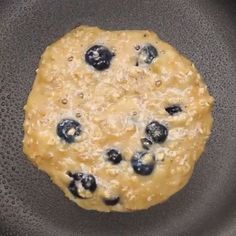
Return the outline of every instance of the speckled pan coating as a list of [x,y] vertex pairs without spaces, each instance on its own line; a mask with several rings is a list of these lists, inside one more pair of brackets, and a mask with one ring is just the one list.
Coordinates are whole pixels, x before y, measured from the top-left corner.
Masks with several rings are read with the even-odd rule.
[[[108,1],[65,1],[1,1],[0,6],[0,59],[0,92],[1,96],[0,131],[0,235],[74,235],[74,231],[82,235],[112,235],[121,234],[124,228],[127,235],[203,235],[230,236],[235,235],[235,184],[236,180],[235,159],[236,148],[234,144],[236,135],[235,124],[235,83],[236,65],[235,40],[236,36],[235,27],[235,1],[207,0],[194,1],[190,0],[173,1],[169,0],[145,1],[137,3],[133,0],[125,1],[112,0]],[[151,29],[158,32],[162,38],[174,45],[183,53],[193,60],[203,75],[210,90],[216,100],[213,135],[190,183],[186,188],[163,205],[153,208],[148,211],[129,214],[104,214],[78,210],[77,206],[67,201],[59,190],[53,186],[47,176],[37,171],[23,155],[21,141],[23,137],[22,124],[24,119],[22,110],[35,77],[35,67],[41,54],[47,45],[53,42],[79,23],[97,25],[104,28],[115,29],[136,28]],[[100,7],[101,2],[104,8]]]

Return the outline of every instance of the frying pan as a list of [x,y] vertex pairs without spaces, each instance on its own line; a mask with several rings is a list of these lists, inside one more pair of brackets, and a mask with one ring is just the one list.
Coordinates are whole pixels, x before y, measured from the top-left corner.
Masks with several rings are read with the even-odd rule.
[[[83,235],[88,236],[98,235],[159,236],[236,236],[236,91],[236,1],[202,0],[86,0],[31,0],[0,0],[0,143],[0,235],[61,236]],[[148,210],[132,213],[103,213],[83,210],[65,198],[63,193],[52,183],[47,175],[39,171],[27,160],[22,152],[23,125],[24,115],[23,108],[35,77],[35,71],[41,54],[46,46],[80,24],[96,25],[106,29],[149,29],[157,32],[161,38],[172,44],[193,61],[204,77],[211,93],[216,99],[214,114],[214,126],[211,138],[202,157],[198,163],[190,183],[181,191],[164,203]]]

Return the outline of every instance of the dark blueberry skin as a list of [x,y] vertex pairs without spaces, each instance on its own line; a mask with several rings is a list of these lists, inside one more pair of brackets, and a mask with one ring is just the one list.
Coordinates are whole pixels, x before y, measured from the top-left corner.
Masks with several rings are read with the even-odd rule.
[[118,151],[114,149],[109,149],[111,150],[108,150],[106,154],[107,156],[107,160],[114,164],[119,164],[122,160],[123,159],[121,153]]
[[[131,160],[131,163],[134,170],[137,174],[142,175],[144,176],[149,175],[153,172],[155,165],[155,157],[154,155],[149,153],[149,152],[144,151],[140,151],[140,152],[135,153]],[[147,158],[146,154],[147,155],[151,155],[151,160],[147,161],[145,161],[145,158]]]
[[71,193],[76,197],[83,199],[85,199],[83,197],[78,194],[77,186],[76,185],[76,181],[72,180],[69,185],[68,188]]
[[[75,141],[75,137],[79,136],[81,133],[81,126],[79,122],[72,119],[64,119],[60,121],[57,126],[57,135],[62,139],[68,143],[73,143]],[[68,132],[72,129],[73,129],[73,133],[71,134]]]
[[69,191],[76,197],[83,199],[86,199],[79,194],[79,189],[76,187],[79,181],[84,189],[89,191],[93,193],[96,190],[97,186],[95,177],[93,175],[81,173],[76,173],[72,174],[70,171],[68,174],[73,179],[70,183],[68,187]]
[[109,49],[104,46],[100,45],[95,45],[88,49],[85,55],[85,60],[88,64],[92,66],[97,70],[101,71],[109,68],[111,60],[114,55]]
[[139,55],[138,64],[151,64],[153,61],[158,55],[158,53],[156,49],[153,45],[149,44],[147,44],[143,46],[139,52]]
[[113,206],[117,204],[120,200],[120,198],[118,197],[116,197],[114,198],[109,199],[105,198],[104,197],[103,201],[106,205],[111,206]]
[[182,112],[182,110],[180,106],[178,105],[172,105],[170,106],[165,108],[166,112],[167,112],[172,116],[176,114],[177,113]]
[[163,125],[156,121],[153,121],[147,125],[145,131],[146,135],[155,143],[163,143],[166,139],[168,135],[168,129]]
[[152,142],[152,141],[146,138],[141,138],[141,143],[143,148],[147,150],[150,148],[153,143]]

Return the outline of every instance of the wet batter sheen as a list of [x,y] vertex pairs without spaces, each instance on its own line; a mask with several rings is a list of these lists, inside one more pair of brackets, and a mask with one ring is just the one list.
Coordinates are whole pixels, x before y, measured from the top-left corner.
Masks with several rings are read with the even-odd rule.
[[210,134],[213,120],[211,114],[213,99],[209,94],[206,86],[194,65],[171,46],[161,40],[155,33],[148,31],[104,31],[96,27],[81,26],[73,30],[56,42],[49,46],[43,54],[37,72],[37,76],[25,107],[24,138],[24,151],[32,162],[51,177],[52,181],[62,189],[66,196],[83,208],[101,211],[131,211],[144,209],[164,201],[179,190],[188,182],[196,162],[199,158]]

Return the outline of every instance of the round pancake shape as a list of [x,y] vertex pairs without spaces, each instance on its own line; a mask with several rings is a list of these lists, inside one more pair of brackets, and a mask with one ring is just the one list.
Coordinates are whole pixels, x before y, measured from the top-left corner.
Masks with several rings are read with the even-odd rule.
[[204,150],[205,145],[211,132],[213,99],[210,95],[205,84],[193,63],[180,54],[177,50],[162,40],[153,32],[142,30],[105,31],[96,27],[80,26],[70,32],[47,48],[42,56],[33,87],[25,107],[24,138],[24,151],[32,162],[40,169],[48,174],[54,183],[62,189],[67,197],[83,208],[107,212],[112,211],[124,212],[145,209],[162,202],[181,189],[190,179],[195,164]]

